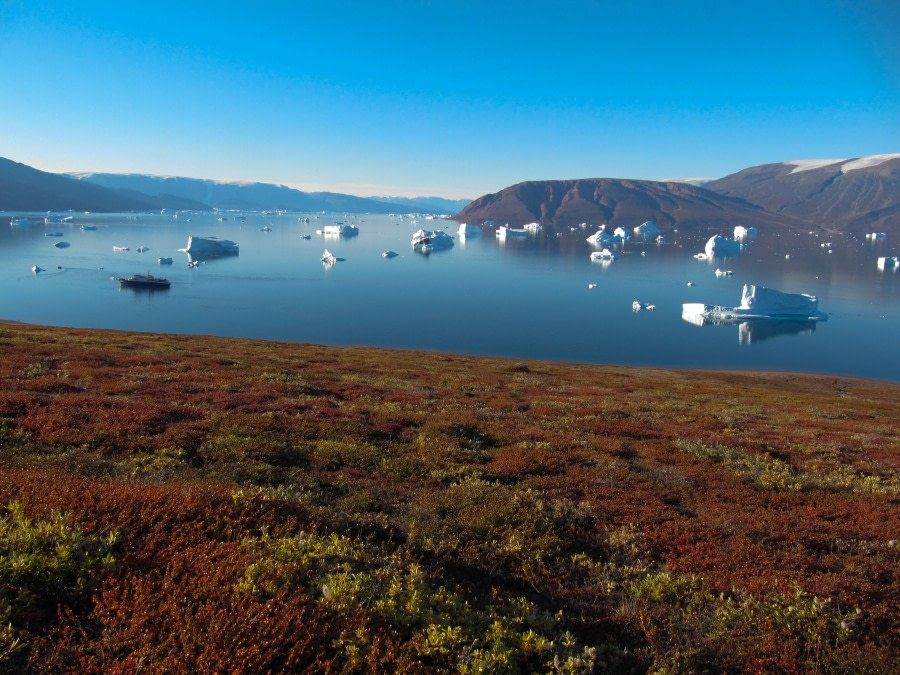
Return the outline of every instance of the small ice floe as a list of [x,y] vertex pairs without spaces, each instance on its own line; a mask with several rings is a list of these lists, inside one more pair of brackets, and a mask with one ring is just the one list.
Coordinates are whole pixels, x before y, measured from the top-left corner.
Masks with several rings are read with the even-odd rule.
[[738,241],[754,238],[758,235],[758,229],[754,227],[747,227],[739,225],[734,227],[734,239]]
[[589,283],[588,285],[588,289],[593,289],[597,287],[597,283]]
[[820,244],[820,247],[824,248],[829,249],[832,247],[832,242],[825,242]]
[[118,252],[129,251],[131,247],[123,246],[113,246],[112,249],[114,252]]
[[732,276],[734,271],[730,270],[722,270],[718,267],[715,271],[715,275],[718,277],[728,276]]
[[54,242],[54,246],[58,248],[66,248],[70,246],[71,245],[67,242],[63,241],[59,241],[55,243]]
[[877,260],[877,268],[880,270],[888,269],[892,269],[897,270],[900,266],[900,257],[879,257]]
[[667,239],[664,235],[660,234],[655,239],[656,243],[661,244],[666,243]]
[[791,258],[790,254],[785,254],[785,259],[789,259],[788,260]]
[[612,261],[616,259],[616,255],[608,249],[604,249],[590,253],[590,261]]
[[687,286],[690,287],[694,287],[696,285],[695,282],[693,282],[689,281],[688,283],[687,281]]
[[391,258],[396,257],[399,255],[397,253],[391,250],[390,250],[382,252],[382,257],[390,259]]
[[311,240],[311,235],[307,234],[304,234],[300,236],[301,240]]
[[195,268],[199,266],[200,262],[199,260],[189,260],[187,264],[189,268]]
[[694,259],[703,261],[711,259],[710,258],[710,256],[705,253],[701,252],[693,255]]
[[865,235],[867,239],[869,239],[873,241],[877,240],[881,240],[886,238],[886,233],[880,232],[872,232],[874,233],[869,233]]
[[645,303],[635,300],[632,305],[633,312],[637,312],[643,310],[653,311],[656,309],[656,305]]
[[265,226],[261,228],[259,228],[260,233],[261,232],[270,232],[272,231],[270,227],[269,226]]
[[161,257],[159,258],[158,259],[158,264],[164,265],[173,264],[173,259],[170,257]]
[[37,274],[46,270],[43,269],[36,265],[31,268],[32,272],[36,274]]
[[314,234],[321,235],[323,234],[323,230],[319,229],[316,229]]
[[717,254],[722,255],[726,255],[738,253],[747,246],[736,240],[723,237],[720,235],[715,235],[706,242],[705,251],[707,258],[710,258]]
[[645,257],[646,255],[646,251],[641,251],[640,255]]
[[145,246],[140,246],[135,250],[138,252],[142,253],[150,250],[149,247]]
[[338,258],[332,253],[327,249],[325,249],[323,254],[320,259],[326,266],[330,266],[337,262]]
[[659,234],[659,229],[653,222],[648,220],[633,229],[634,234],[641,237],[650,238]]
[[43,235],[46,237],[62,237],[64,233],[60,232],[48,232]]
[[82,231],[96,231],[97,227],[96,226],[86,225],[82,225],[81,228]]
[[[523,225],[523,229],[528,232],[535,233],[540,232],[542,228],[540,224],[536,222],[526,223],[528,224]],[[583,222],[581,226],[583,228],[587,226]]]

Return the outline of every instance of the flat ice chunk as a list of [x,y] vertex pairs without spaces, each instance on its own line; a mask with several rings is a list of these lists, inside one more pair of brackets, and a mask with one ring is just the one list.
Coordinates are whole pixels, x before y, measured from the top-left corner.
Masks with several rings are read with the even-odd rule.
[[[540,224],[536,222],[526,223],[528,224],[523,225],[523,229],[529,232],[535,233],[540,232],[542,228]],[[586,226],[586,224],[582,223],[582,228]]]
[[359,229],[355,226],[341,223],[341,224],[328,225],[324,227],[322,231],[325,236],[353,236],[358,235]]
[[238,244],[229,240],[219,239],[215,237],[196,237],[189,234],[188,243],[185,251],[189,253],[209,256],[226,255],[237,255],[239,252]]
[[591,252],[590,257],[591,261],[612,261],[616,259],[616,255],[608,249],[603,249],[600,251]]

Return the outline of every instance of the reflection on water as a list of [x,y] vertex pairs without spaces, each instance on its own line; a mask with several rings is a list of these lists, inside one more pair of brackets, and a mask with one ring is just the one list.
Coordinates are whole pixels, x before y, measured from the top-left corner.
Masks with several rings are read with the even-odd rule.
[[782,335],[810,335],[816,331],[816,321],[754,320],[744,322],[739,325],[739,344],[746,345],[757,343]]
[[682,320],[700,327],[711,326],[738,326],[738,343],[745,346],[762,342],[783,335],[810,335],[815,332],[817,322],[806,320],[793,320],[759,319],[745,320],[711,319],[700,314],[688,313],[682,313]]

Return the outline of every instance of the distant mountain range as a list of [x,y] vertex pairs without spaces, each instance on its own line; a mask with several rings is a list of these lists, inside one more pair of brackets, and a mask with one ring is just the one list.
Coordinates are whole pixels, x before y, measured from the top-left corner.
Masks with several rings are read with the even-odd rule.
[[559,226],[571,226],[583,222],[631,227],[650,219],[662,227],[721,227],[735,224],[833,230],[860,233],[875,231],[900,233],[900,153],[845,160],[803,160],[752,167],[724,178],[707,182],[702,187],[684,182],[660,182],[604,178],[524,182],[478,198],[453,218],[467,222],[493,221],[517,226],[532,221]]
[[90,173],[52,174],[0,157],[0,211],[57,211],[70,210],[104,212],[154,210],[165,208],[189,210],[231,209],[252,211],[273,210],[346,212],[359,213],[407,213],[411,212],[454,213],[468,204],[468,200],[445,200],[437,197],[405,198],[376,197],[366,198],[331,192],[305,192],[281,185],[260,183],[222,182],[214,180],[134,174]]
[[652,181],[606,178],[534,181],[517,184],[469,203],[439,198],[362,197],[328,192],[306,192],[275,184],[221,182],[212,180],[132,174],[82,173],[67,175],[47,173],[0,157],[0,211],[135,211],[159,209],[200,210],[214,209],[317,211],[365,213],[456,213],[455,220],[478,223],[490,220],[515,226],[534,221],[562,227],[584,223],[631,227],[651,219],[663,228],[727,228],[736,224],[841,231],[858,234],[875,231],[900,234],[900,153],[851,159],[801,160],[755,166],[717,180]]

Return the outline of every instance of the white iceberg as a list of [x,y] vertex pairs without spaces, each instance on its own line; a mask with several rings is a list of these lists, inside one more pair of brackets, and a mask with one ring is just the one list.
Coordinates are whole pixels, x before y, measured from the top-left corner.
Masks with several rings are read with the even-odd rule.
[[332,225],[328,225],[323,228],[322,233],[326,236],[353,236],[358,235],[359,230],[356,226],[340,223]]
[[742,291],[741,305],[734,307],[713,306],[700,303],[683,303],[683,316],[720,321],[740,321],[750,319],[764,319],[814,321],[827,320],[827,316],[818,310],[818,299],[813,295],[787,293],[761,286],[745,284]]
[[125,246],[113,246],[112,249],[114,252],[118,252],[129,251],[130,249],[129,247]]
[[43,269],[36,265],[31,268],[31,269],[34,274],[37,274],[46,270]]
[[632,234],[620,226],[614,230],[613,234],[624,242],[631,239]]
[[643,310],[653,311],[656,309],[656,305],[645,303],[635,300],[632,305],[633,312],[637,312]]
[[524,229],[511,228],[507,226],[500,226],[496,232],[496,236],[504,240],[507,237],[523,236],[527,236],[528,231]]
[[445,232],[441,230],[435,230],[433,231],[421,229],[414,233],[411,242],[413,248],[424,253],[429,253],[434,250],[445,249],[453,246],[453,238]]
[[653,222],[648,220],[633,229],[634,235],[649,238],[659,235],[659,229]]
[[[523,225],[523,229],[528,232],[535,233],[540,232],[542,228],[540,224],[536,222],[526,223],[528,224]],[[585,227],[585,224],[583,222],[582,227]]]
[[602,229],[586,239],[587,242],[595,246],[615,246],[621,244],[623,241],[623,237],[615,236]]
[[718,277],[728,276],[732,276],[734,271],[730,270],[723,270],[719,268],[718,267],[715,271],[715,275]]
[[616,255],[608,249],[603,249],[603,250],[590,253],[590,261],[612,261],[616,259]]
[[183,250],[194,255],[209,256],[238,255],[239,251],[239,246],[235,242],[214,237],[197,237],[189,235],[187,247]]
[[886,239],[886,233],[880,232],[872,232],[874,233],[869,233],[865,235],[867,239],[871,239],[872,241]]
[[333,265],[338,260],[336,256],[327,249],[325,249],[323,254],[320,259],[326,266]]
[[724,255],[738,253],[747,246],[736,240],[723,237],[720,235],[715,235],[707,241],[704,251],[709,259],[717,254]]
[[475,236],[481,235],[482,233],[481,229],[477,226],[472,224],[461,223],[457,231],[458,236],[462,237]]
[[382,257],[387,258],[391,258],[396,257],[399,255],[397,253],[391,250],[390,250],[382,252]]
[[900,265],[900,257],[879,257],[877,260],[877,268],[880,270],[889,269],[893,268],[895,271]]
[[747,227],[739,225],[734,227],[734,239],[739,241],[754,238],[758,235],[758,229],[754,227]]

